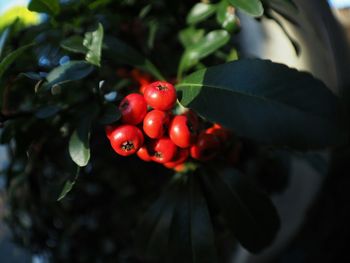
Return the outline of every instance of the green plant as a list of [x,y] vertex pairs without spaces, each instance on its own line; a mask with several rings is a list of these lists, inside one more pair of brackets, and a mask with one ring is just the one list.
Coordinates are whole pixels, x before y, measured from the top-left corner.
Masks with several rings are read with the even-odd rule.
[[[193,1],[97,0],[69,1],[59,4],[58,0],[31,0],[29,10],[47,13],[48,18],[40,24],[17,31],[13,30],[15,24],[3,31],[0,41],[0,66],[1,122],[3,126],[1,141],[9,150],[10,161],[4,172],[11,208],[8,218],[18,242],[37,251],[49,251],[53,262],[131,262],[136,259],[142,262],[147,259],[162,262],[224,262],[225,255],[216,250],[232,236],[231,248],[238,243],[255,254],[270,245],[279,229],[279,219],[275,209],[267,194],[265,185],[259,185],[259,171],[254,174],[247,164],[257,169],[268,153],[282,171],[289,155],[279,155],[279,150],[302,151],[324,148],[343,144],[347,134],[339,124],[341,105],[338,98],[320,81],[309,74],[267,60],[243,58],[232,41],[240,27],[237,9],[255,17],[270,15],[272,9],[282,14],[280,7],[298,10],[292,1],[274,0],[221,0],[210,3]],[[211,129],[215,122],[233,133],[219,132],[222,146],[214,161],[189,162],[173,171],[158,164],[147,163],[133,157],[118,157],[111,149],[105,136],[104,126],[115,150],[128,150],[130,146],[114,142],[115,124],[120,122],[124,107],[117,109],[124,97],[131,93],[147,89],[148,84],[156,80],[174,80],[179,99],[177,120],[184,131],[177,135],[170,132],[170,138],[180,147],[190,147],[192,134],[197,134],[196,121],[189,126],[190,115],[182,114],[185,106],[202,119],[203,138],[210,137],[211,145],[200,146],[215,152],[219,142]],[[153,159],[143,146],[136,126],[123,125],[124,135],[134,135],[126,141],[138,138],[132,150],[144,160]],[[174,168],[190,153],[184,150],[167,166]],[[208,157],[198,153],[197,148],[191,156],[204,160]],[[159,145],[155,145],[153,150],[157,152]],[[176,142],[176,135],[182,140]]]

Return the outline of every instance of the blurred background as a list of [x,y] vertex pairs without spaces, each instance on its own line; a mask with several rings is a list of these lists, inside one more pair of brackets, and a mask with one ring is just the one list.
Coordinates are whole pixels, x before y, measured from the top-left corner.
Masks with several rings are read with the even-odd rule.
[[[309,61],[309,59],[302,58],[296,59],[292,49],[290,51],[283,49],[283,53],[276,51],[285,43],[284,34],[279,41],[272,26],[266,25],[264,29],[271,34],[270,39],[264,39],[267,48],[260,47],[256,48],[252,45],[246,44],[247,52],[254,53],[258,56],[268,58],[285,63],[298,68],[309,70],[324,81],[334,90],[344,81],[337,70],[337,59],[342,60],[336,57],[329,49],[324,55],[327,57],[324,61],[329,61],[335,65],[334,67],[320,66],[314,67]],[[45,254],[35,254],[19,247],[15,243],[11,234],[3,219],[7,212],[6,195],[4,189],[5,183],[2,177],[0,177],[0,263],[13,263],[17,262],[26,263],[44,263],[49,261]],[[28,11],[26,7],[29,1],[27,0],[0,0],[0,30],[9,25],[19,17],[25,25],[36,25],[47,17]],[[350,0],[330,0],[329,4],[333,13],[323,13],[316,11],[313,16],[319,25],[323,26],[327,25],[332,27],[332,24],[319,22],[328,19],[332,21],[332,15],[345,31],[350,41]],[[260,258],[251,259],[243,252],[235,258],[236,262],[262,262],[268,262],[270,255],[281,249],[280,246],[273,247],[270,254],[266,254],[264,259]],[[308,195],[295,206],[294,211],[287,211],[293,214],[301,208],[306,209],[314,197],[312,193]],[[257,29],[255,24],[247,18],[246,22],[243,14],[242,21],[243,27],[246,32],[253,32],[246,27],[255,28],[256,32],[262,32],[260,24]],[[8,164],[5,147],[0,146],[0,171]],[[306,1],[295,1],[304,6],[306,11],[318,7],[318,1]],[[316,176],[310,179],[307,184],[314,184],[313,193],[317,192],[321,184],[321,180]],[[278,203],[295,195],[295,191],[287,191],[280,199],[274,200]],[[302,219],[296,218],[292,223],[296,224],[295,228],[288,231],[295,231],[300,226]],[[249,35],[245,36],[241,35],[241,42],[252,43]],[[287,240],[294,234],[287,231],[283,239]],[[292,257],[294,261],[281,260],[278,262],[299,262],[296,257]],[[299,184],[294,184],[298,191],[299,187],[306,181],[299,181]],[[335,58],[328,60],[331,52]],[[324,74],[332,70],[334,70],[334,74]],[[306,43],[305,47],[312,45],[311,39],[310,43]],[[327,34],[333,30],[333,28],[328,28]],[[22,220],[26,223],[25,215]],[[261,34],[256,34],[255,37],[261,36]],[[288,187],[293,188],[293,183]],[[107,249],[110,244],[106,244]],[[326,40],[325,44],[329,44]],[[320,14],[325,14],[325,17]],[[333,36],[327,35],[331,38]]]

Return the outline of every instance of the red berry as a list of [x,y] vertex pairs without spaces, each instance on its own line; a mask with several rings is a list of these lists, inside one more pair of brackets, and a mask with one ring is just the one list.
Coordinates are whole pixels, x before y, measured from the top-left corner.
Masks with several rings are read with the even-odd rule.
[[148,105],[155,109],[165,111],[172,109],[176,102],[177,97],[176,96],[176,90],[173,85],[167,82],[159,81],[150,84],[145,88],[144,93],[144,97]]
[[169,135],[172,141],[179,147],[183,148],[187,148],[189,147],[195,142],[197,134],[198,126],[198,120],[187,114],[182,114],[184,115],[179,115],[174,117],[171,122],[169,128]]
[[189,155],[189,150],[187,149],[183,149],[179,148],[177,151],[176,155],[174,157],[170,162],[164,163],[164,166],[168,168],[174,168],[179,165],[184,163],[187,159]]
[[214,125],[206,130],[207,135],[208,134],[212,134],[218,137],[218,138],[222,144],[226,144],[226,142],[230,139],[232,134],[231,134],[230,130],[227,129],[218,124],[214,124]]
[[137,156],[144,161],[148,162],[152,160],[147,148],[146,145],[143,145],[137,152]]
[[177,149],[176,145],[168,138],[166,137],[162,137],[162,138],[152,141],[149,146],[149,150],[151,154],[151,159],[156,162],[160,163],[164,163],[168,162],[172,160],[176,153]]
[[198,139],[195,145],[193,145],[190,149],[190,151],[192,158],[202,161],[206,161],[212,159],[219,152],[220,146],[220,142],[216,136],[212,134],[201,133],[198,137]]
[[143,129],[146,135],[153,139],[160,138],[162,137],[166,130],[170,120],[169,115],[169,114],[163,111],[155,110],[151,110],[153,111],[148,112],[145,117],[143,123]]
[[135,126],[129,125],[122,125],[118,127],[110,134],[110,139],[111,145],[115,151],[119,154],[123,156],[128,156],[135,153],[142,146],[144,141],[144,137],[143,134],[140,129]]
[[110,139],[111,134],[116,128],[116,126],[114,125],[108,125],[106,126],[105,127],[105,132],[108,139]]
[[119,110],[121,111],[122,118],[122,122],[125,123],[135,125],[141,122],[145,116],[147,112],[147,105],[145,100],[143,96],[139,94],[133,93],[125,97],[121,102],[119,106]]

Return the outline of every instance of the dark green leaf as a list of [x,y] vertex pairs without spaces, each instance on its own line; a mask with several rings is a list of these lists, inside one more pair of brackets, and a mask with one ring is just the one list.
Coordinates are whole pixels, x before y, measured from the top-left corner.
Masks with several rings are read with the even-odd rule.
[[33,72],[26,72],[19,74],[22,75],[33,80],[37,80],[39,81],[43,79],[43,78],[40,74]]
[[39,109],[35,114],[36,117],[40,119],[43,119],[56,115],[61,109],[62,108],[56,105],[49,105],[51,106],[46,106]]
[[179,39],[182,44],[185,48],[192,46],[200,41],[203,37],[205,33],[205,30],[203,29],[197,29],[193,27],[189,27],[179,32]]
[[170,231],[168,253],[166,263],[191,262],[193,262],[192,246],[191,241],[191,234],[190,193],[190,189],[188,186],[188,182],[184,181],[177,182],[179,185],[177,192],[175,201],[176,207],[172,222]]
[[200,22],[206,19],[212,15],[216,10],[216,5],[203,3],[198,3],[196,4],[195,4],[188,14],[187,19],[187,23],[190,24],[195,24]]
[[29,44],[24,46],[23,46],[12,52],[2,59],[0,63],[0,77],[1,79],[4,73],[7,69],[18,57],[22,55],[24,51],[33,46],[35,44]]
[[68,82],[82,79],[88,75],[93,71],[93,66],[88,63],[84,61],[71,61],[55,68],[50,72],[48,74],[46,78],[48,87],[51,87],[58,84],[62,84]]
[[0,58],[1,58],[4,47],[9,35],[10,29],[9,27],[5,29],[2,33],[0,39]]
[[50,105],[52,106],[48,106],[40,108],[35,114],[36,117],[40,119],[44,119],[52,116],[58,113],[61,109],[61,107],[54,105]]
[[208,56],[226,44],[227,44],[230,39],[229,33],[225,30],[214,30],[206,35],[199,41],[195,44],[189,47],[185,52],[181,59],[180,66],[180,72],[183,72],[189,69],[193,66],[197,64],[199,60],[204,58]]
[[156,78],[160,80],[164,78],[155,66],[141,54],[133,48],[116,38],[112,37],[106,37],[105,46],[106,44],[106,58],[107,58],[115,62],[129,65],[134,66],[147,72],[151,74]]
[[213,263],[217,262],[217,257],[215,244],[214,239],[214,234],[206,201],[196,178],[190,177],[190,188],[191,193],[190,206],[190,229],[192,252],[192,262],[197,263]]
[[170,231],[170,228],[176,204],[176,199],[177,185],[171,184],[164,192],[160,197],[152,206],[147,212],[144,216],[141,222],[137,232],[138,236],[137,244],[139,251],[143,257],[151,259],[159,259],[164,257],[167,255],[168,247],[168,243]]
[[102,24],[100,23],[99,22],[98,27],[95,31],[91,32],[87,32],[83,41],[83,45],[88,49],[85,59],[90,63],[97,66],[100,66],[101,55],[101,51],[103,42],[103,37],[104,33]]
[[93,105],[88,110],[84,111],[84,115],[78,124],[76,130],[74,130],[70,138],[69,143],[69,152],[72,159],[77,165],[81,167],[87,165],[90,158],[90,148],[89,144],[91,124],[96,115],[97,108]]
[[31,1],[28,6],[28,9],[31,11],[42,13],[46,13],[50,15],[57,15],[60,11],[60,7],[59,0],[31,0]]
[[119,120],[121,116],[121,114],[117,106],[111,103],[107,103],[103,108],[103,112],[99,119],[99,123],[100,123],[103,125],[105,125],[113,123]]
[[80,167],[77,167],[77,171],[73,180],[67,180],[64,185],[62,190],[57,200],[57,201],[61,201],[73,188],[76,182],[80,171]]
[[229,0],[227,1],[235,7],[243,11],[252,16],[257,17],[262,16],[264,11],[263,6],[260,0]]
[[263,2],[267,4],[274,9],[281,10],[279,9],[285,10],[289,10],[294,12],[299,10],[297,6],[294,2],[295,1],[289,0],[263,0]]
[[83,45],[83,38],[80,36],[73,36],[61,42],[61,47],[69,51],[76,53],[86,54],[88,52],[88,48]]
[[95,9],[100,8],[110,3],[113,0],[96,0],[88,4],[89,9]]
[[70,180],[66,181],[66,182],[58,199],[57,200],[57,201],[61,201],[72,189],[76,182],[74,181],[68,181]]
[[280,225],[279,218],[275,208],[269,198],[252,185],[244,176],[240,175],[238,171],[233,169],[223,171],[225,172],[221,175],[217,174],[213,171],[210,171],[211,174],[203,175],[204,183],[207,190],[211,197],[218,205],[221,209],[221,211],[226,220],[228,226],[231,230],[235,237],[241,244],[244,247],[251,252],[255,253],[260,251],[271,244],[276,235]]
[[241,60],[198,71],[189,76],[181,83],[177,87],[182,96],[182,104],[195,110],[204,117],[213,122],[217,122],[236,131],[238,135],[250,138],[260,143],[291,147],[297,149],[319,148],[334,144],[343,139],[343,134],[337,126],[338,106],[338,99],[327,88],[322,82],[314,78],[310,74],[292,69],[284,65],[265,60],[250,59]]

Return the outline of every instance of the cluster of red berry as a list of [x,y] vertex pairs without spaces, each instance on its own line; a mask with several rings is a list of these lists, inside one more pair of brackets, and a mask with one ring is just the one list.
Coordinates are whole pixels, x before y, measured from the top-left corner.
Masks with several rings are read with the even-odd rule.
[[157,81],[147,85],[143,91],[143,95],[136,93],[132,93],[126,96],[120,103],[119,107],[122,125],[106,126],[106,133],[115,152],[123,156],[127,156],[137,153],[138,157],[145,161],[154,161],[163,164],[168,168],[172,168],[177,169],[185,163],[190,156],[195,160],[204,161],[210,160],[217,155],[230,138],[231,134],[228,130],[216,124],[208,128],[204,128],[204,124],[193,111],[189,110],[176,116],[172,111],[177,101],[176,91],[173,85],[167,82],[161,81]]

